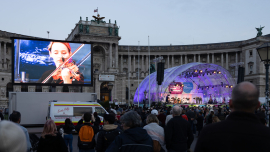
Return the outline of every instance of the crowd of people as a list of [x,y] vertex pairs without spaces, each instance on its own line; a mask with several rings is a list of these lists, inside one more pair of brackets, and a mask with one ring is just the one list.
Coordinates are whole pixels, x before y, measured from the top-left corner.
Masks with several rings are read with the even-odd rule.
[[[202,106],[204,107],[187,107],[174,105],[173,107],[161,106],[152,106],[151,108],[143,107],[139,107],[135,105],[128,107],[118,107],[106,109],[108,113],[103,115],[103,125],[100,126],[101,121],[97,113],[85,113],[77,125],[73,125],[70,119],[65,119],[65,125],[57,128],[53,120],[47,120],[40,138],[37,149],[38,152],[53,151],[65,152],[69,151],[73,151],[72,143],[73,139],[72,131],[75,129],[78,134],[77,145],[80,152],[115,152],[119,151],[136,152],[184,152],[191,151],[190,148],[195,136],[199,138],[195,147],[195,152],[252,151],[268,151],[268,144],[270,141],[270,129],[266,127],[265,112],[265,108],[261,107],[258,100],[259,94],[257,88],[252,84],[248,82],[244,82],[237,85],[233,90],[232,95],[232,99],[229,105],[215,107]],[[21,117],[20,112],[14,112],[10,117],[12,122],[4,121],[0,121],[0,130],[1,136],[13,133],[3,131],[9,125],[18,130],[13,132],[21,137],[15,138],[13,142],[20,141],[16,146],[0,143],[0,151],[5,151],[4,149],[8,147],[10,151],[31,151],[31,146],[29,136],[27,130],[23,127],[19,125]],[[18,150],[18,146],[22,150]]]

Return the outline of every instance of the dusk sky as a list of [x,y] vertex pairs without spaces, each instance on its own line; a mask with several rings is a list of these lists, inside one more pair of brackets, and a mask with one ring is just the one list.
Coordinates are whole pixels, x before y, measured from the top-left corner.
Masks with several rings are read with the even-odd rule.
[[0,16],[0,30],[9,32],[38,37],[47,38],[48,36],[47,31],[50,31],[50,39],[64,40],[68,35],[82,16],[84,21],[87,17],[91,20],[93,15],[97,15],[94,11],[97,7],[100,15],[105,18],[104,20],[108,23],[110,18],[113,23],[116,19],[119,27],[120,25],[119,34],[121,36],[120,45],[137,45],[139,40],[141,45],[148,45],[148,36],[150,36],[150,45],[183,45],[200,44],[224,42],[237,41],[250,39],[255,37],[257,33],[255,27],[264,26],[263,35],[270,34],[270,21],[269,17],[270,13],[270,0],[174,0],[137,0],[133,1],[129,0],[105,0],[101,1],[95,0],[82,0],[78,1],[68,0],[48,0],[44,1],[32,0],[16,0],[10,1],[6,0],[1,2]]

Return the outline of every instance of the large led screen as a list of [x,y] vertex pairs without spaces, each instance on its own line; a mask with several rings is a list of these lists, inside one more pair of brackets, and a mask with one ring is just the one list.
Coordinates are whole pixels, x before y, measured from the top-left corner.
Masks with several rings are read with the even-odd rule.
[[62,41],[54,41],[30,39],[25,39],[13,38],[14,47],[13,70],[14,70],[13,77],[13,84],[24,84],[65,85],[65,84],[72,85],[92,85],[92,75],[91,64],[92,66],[91,44],[87,43],[68,42]]

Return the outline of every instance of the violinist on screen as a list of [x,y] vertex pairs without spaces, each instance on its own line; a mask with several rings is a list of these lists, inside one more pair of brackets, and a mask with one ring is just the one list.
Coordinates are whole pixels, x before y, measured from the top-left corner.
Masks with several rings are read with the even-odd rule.
[[[43,73],[43,74],[37,83],[48,83],[67,84],[83,84],[84,82],[84,78],[82,74],[80,73],[78,68],[75,64],[75,62],[71,59],[68,60],[72,54],[71,49],[69,43],[63,42],[51,42],[48,47],[50,57],[52,57],[56,66],[56,69],[59,68],[58,70],[49,70]],[[63,66],[62,64],[66,61],[67,61]],[[60,68],[58,67],[61,66]],[[47,81],[45,80],[48,79]]]

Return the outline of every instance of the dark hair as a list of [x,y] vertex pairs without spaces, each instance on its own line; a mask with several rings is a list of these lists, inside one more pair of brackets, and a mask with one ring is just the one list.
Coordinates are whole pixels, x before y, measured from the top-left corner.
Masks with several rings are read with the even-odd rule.
[[105,114],[104,117],[104,121],[108,121],[110,125],[111,124],[114,124],[115,120],[115,116],[111,114]]
[[14,111],[11,116],[11,120],[14,122],[18,122],[20,120],[21,116],[20,112],[16,111]]
[[94,117],[97,117],[98,116],[97,112],[94,112]]
[[204,113],[200,112],[198,113],[202,115]]
[[257,106],[259,99],[258,101],[259,95],[259,91],[254,84],[253,84],[249,82],[243,82],[235,86],[232,92],[232,101],[234,108],[234,109],[239,110],[253,110]]
[[91,113],[87,112],[84,114],[84,121],[86,122],[90,122],[91,118]]
[[68,118],[66,118],[65,123],[66,127],[67,126],[71,124],[71,120]]

